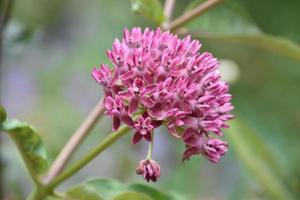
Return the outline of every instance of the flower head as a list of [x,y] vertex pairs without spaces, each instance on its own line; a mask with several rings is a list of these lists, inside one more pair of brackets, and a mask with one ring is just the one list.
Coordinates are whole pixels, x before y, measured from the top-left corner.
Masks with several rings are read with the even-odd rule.
[[231,104],[231,97],[228,84],[220,80],[220,75],[218,71],[219,62],[210,52],[199,52],[201,45],[199,41],[192,40],[190,36],[182,39],[168,31],[162,32],[159,28],[153,31],[147,28],[143,32],[138,26],[130,30],[125,29],[122,40],[115,39],[112,49],[107,51],[107,55],[113,66],[112,70],[106,65],[93,69],[92,75],[99,84],[103,86],[105,93],[105,102],[106,114],[113,118],[113,130],[117,130],[122,122],[136,130],[132,140],[133,145],[143,138],[151,143],[154,129],[164,123],[171,135],[182,140],[186,147],[183,159],[188,159],[193,155],[200,154],[212,162],[218,162],[227,150],[227,143],[217,139],[212,139],[211,134],[222,136],[222,129],[229,127],[224,123],[234,117],[229,112],[234,108]]
[[160,166],[156,161],[149,159],[145,160],[142,160],[140,161],[138,166],[136,170],[136,172],[138,175],[142,175],[147,182],[152,181],[152,182],[156,182],[160,176]]

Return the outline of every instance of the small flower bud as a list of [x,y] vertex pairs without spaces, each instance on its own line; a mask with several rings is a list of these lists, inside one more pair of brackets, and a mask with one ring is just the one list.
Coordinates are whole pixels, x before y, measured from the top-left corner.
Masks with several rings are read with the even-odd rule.
[[220,159],[227,151],[228,147],[228,143],[218,139],[213,138],[215,139],[209,139],[203,146],[203,153],[204,157],[205,157],[209,160],[215,163],[218,163]]
[[143,175],[144,179],[148,182],[151,180],[152,182],[156,182],[157,180],[160,176],[160,166],[157,162],[153,160],[148,159],[146,160],[141,160],[139,163],[138,168],[137,166],[136,173],[139,175]]

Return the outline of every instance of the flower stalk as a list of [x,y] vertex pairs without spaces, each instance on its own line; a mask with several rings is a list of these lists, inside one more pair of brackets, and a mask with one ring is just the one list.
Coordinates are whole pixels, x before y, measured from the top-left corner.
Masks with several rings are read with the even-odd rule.
[[189,11],[188,11],[176,19],[172,21],[169,25],[170,26],[165,26],[164,29],[174,31],[179,28],[186,24],[195,18],[204,13],[210,9],[214,7],[219,4],[222,0],[207,0],[193,9]]
[[63,170],[65,166],[75,151],[79,146],[79,145],[90,132],[103,115],[104,112],[103,101],[102,99],[90,113],[66,144],[62,150],[57,157],[53,164],[44,178],[43,182],[46,184],[48,183]]
[[164,28],[169,26],[169,24],[171,21],[171,19],[173,11],[176,1],[177,0],[166,0],[165,2],[164,9],[164,13],[165,19],[161,26]]
[[123,125],[116,131],[112,133],[111,133],[98,144],[95,148],[91,150],[84,156],[79,160],[63,172],[54,178],[46,187],[49,188],[53,188],[55,187],[76,173],[80,170],[85,166],[97,156],[111,145],[117,140],[121,137],[130,132],[131,128],[125,125]]
[[154,133],[152,130],[151,137],[151,143],[150,141],[148,149],[147,158],[145,159],[151,160],[152,156],[152,152],[154,139]]

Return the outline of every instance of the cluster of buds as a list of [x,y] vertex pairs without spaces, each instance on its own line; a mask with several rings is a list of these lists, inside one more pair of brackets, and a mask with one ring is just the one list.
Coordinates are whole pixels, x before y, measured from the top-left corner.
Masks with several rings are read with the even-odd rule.
[[[201,45],[198,40],[192,40],[190,36],[180,39],[168,31],[162,32],[159,28],[153,32],[147,28],[143,31],[137,27],[130,31],[125,29],[123,39],[114,41],[112,49],[107,51],[107,55],[113,65],[112,69],[107,65],[102,65],[98,68],[93,69],[92,76],[104,88],[105,96],[104,105],[106,110],[106,114],[111,116],[113,120],[113,131],[117,130],[122,122],[136,130],[132,138],[133,145],[143,139],[152,143],[153,130],[163,124],[168,128],[170,134],[184,142],[186,149],[183,155],[183,160],[187,160],[193,155],[201,155],[216,164],[227,151],[228,144],[212,136],[222,136],[222,128],[227,128],[226,121],[234,117],[230,112],[233,108],[231,104],[231,96],[228,92],[229,88],[227,84],[220,80],[220,75],[217,69],[219,65],[218,61],[208,52],[199,52]],[[137,173],[142,174],[147,181],[156,181],[160,174],[159,164],[151,159],[140,161]]]

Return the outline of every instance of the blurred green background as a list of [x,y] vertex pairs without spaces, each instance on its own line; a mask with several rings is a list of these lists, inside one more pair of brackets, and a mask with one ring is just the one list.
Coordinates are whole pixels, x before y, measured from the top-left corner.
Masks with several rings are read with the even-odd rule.
[[[184,149],[184,145],[167,134],[165,129],[160,129],[155,140],[154,157],[162,166],[162,175],[159,182],[151,185],[163,191],[167,191],[184,199],[200,200],[251,199],[282,199],[279,193],[287,195],[285,199],[300,198],[300,150],[299,146],[300,112],[300,32],[300,0],[281,0],[227,0],[210,12],[203,15],[187,25],[183,31],[190,30],[194,37],[202,41],[202,51],[208,50],[221,60],[221,70],[226,80],[230,83],[237,118],[225,135],[230,144],[230,150],[217,166],[198,156],[185,163],[181,163],[181,155]],[[11,20],[7,25],[3,35],[3,44],[1,78],[1,102],[7,110],[8,116],[20,119],[34,125],[43,138],[50,161],[54,159],[61,148],[73,132],[102,96],[102,90],[91,78],[91,68],[102,63],[108,63],[105,51],[111,47],[114,38],[120,38],[125,27],[141,26],[155,28],[155,24],[149,20],[132,13],[130,1],[124,0],[85,0],[15,0]],[[131,147],[129,134],[60,187],[63,189],[94,177],[114,178],[124,182],[143,182],[135,173],[136,164],[146,155],[147,148],[145,142]],[[17,150],[8,137],[2,134],[1,147],[2,199],[9,200],[25,199],[31,189],[29,178]],[[78,158],[110,132],[111,122],[106,116],[97,126],[78,151],[73,160]],[[202,1],[177,0],[174,18]]]

